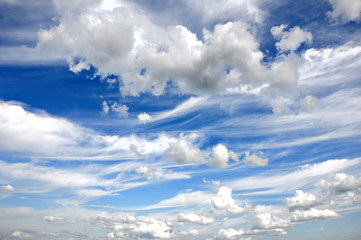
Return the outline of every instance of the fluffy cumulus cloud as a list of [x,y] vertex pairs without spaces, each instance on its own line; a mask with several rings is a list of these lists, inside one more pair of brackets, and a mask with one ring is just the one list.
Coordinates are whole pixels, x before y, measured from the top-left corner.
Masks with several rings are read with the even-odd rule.
[[328,218],[332,218],[339,217],[339,214],[331,210],[327,209],[320,209],[312,208],[308,210],[297,210],[291,213],[291,219],[293,222],[304,221],[308,221],[318,219]]
[[102,104],[102,114],[105,115],[109,113],[110,111],[116,113],[118,116],[123,117],[127,117],[128,115],[129,106],[128,108],[126,105],[120,104],[116,102],[111,101],[107,102],[108,101],[103,101]]
[[246,164],[248,164],[252,167],[268,166],[268,158],[263,158],[263,152],[259,152],[251,154],[249,153],[251,152],[246,152],[245,156],[242,161]]
[[[286,72],[292,65],[286,63],[291,59],[285,58],[276,60],[278,67],[273,67],[272,71],[262,61],[264,55],[259,48],[259,44],[251,33],[247,24],[237,21],[215,25],[213,30],[203,30],[202,40],[187,28],[180,25],[164,28],[153,23],[140,11],[125,2],[106,8],[98,0],[91,3],[85,2],[68,6],[56,1],[57,8],[60,16],[58,25],[46,30],[42,29],[39,33],[38,49],[58,49],[60,53],[70,59],[83,59],[76,65],[70,60],[71,69],[76,72],[87,69],[90,64],[97,69],[97,74],[106,77],[112,74],[118,76],[121,82],[120,89],[123,95],[138,95],[143,92],[150,92],[155,95],[162,94],[170,78],[182,92],[200,94],[221,92],[227,89],[245,86],[252,88],[256,88],[268,83],[270,79],[281,77],[278,71]],[[312,39],[311,34],[296,27],[286,31],[280,30],[282,26],[273,28],[274,35],[280,40],[276,46],[282,51],[295,50],[304,42],[309,43]],[[240,9],[256,10],[249,1],[236,2],[227,0],[227,5],[220,4],[230,9],[224,11],[234,10],[233,4]],[[219,2],[213,1],[206,7],[219,6]],[[190,4],[197,9],[198,2]],[[217,7],[215,13],[219,13],[221,8]]]
[[295,196],[291,198],[286,198],[286,202],[287,206],[291,209],[298,209],[298,208],[302,209],[306,209],[310,208],[314,206],[318,203],[316,196],[313,195],[313,194],[301,191],[302,190],[297,190]]
[[215,209],[224,209],[228,211],[229,213],[236,214],[244,212],[246,210],[243,208],[238,206],[235,201],[232,197],[232,189],[224,186],[221,186],[218,191],[217,196],[211,198],[211,202]]
[[331,199],[337,199],[339,195],[345,199],[361,202],[361,176],[360,178],[342,173],[337,173],[334,177],[333,181],[327,181],[323,179],[318,183],[318,186],[323,193],[328,195]]
[[291,225],[290,220],[287,216],[287,218],[281,218],[277,216],[273,215],[269,212],[256,212],[257,226],[257,227],[262,229],[266,229],[283,228],[288,227]]
[[139,216],[141,217],[135,217],[131,215],[115,215],[113,216],[101,216],[97,217],[97,221],[101,222],[109,227],[114,229],[114,234],[111,234],[111,236],[117,236],[115,235],[121,236],[124,238],[153,238],[168,239],[172,236],[171,229],[166,223],[160,220],[154,218],[148,217]]
[[245,233],[244,231],[240,229],[241,230],[237,230],[230,228],[228,229],[220,229],[218,232],[217,236],[222,239],[240,239],[240,236],[244,235]]
[[328,12],[328,16],[332,18],[333,20],[337,22],[344,23],[351,21],[359,22],[360,21],[361,13],[361,2],[358,0],[328,0],[328,2],[333,5],[332,6],[333,10]]
[[3,192],[3,193],[8,194],[10,194],[14,192],[15,190],[13,186],[12,188],[12,186],[8,184],[9,185],[2,185],[1,188]]
[[148,114],[144,112],[145,113],[141,113],[137,116],[139,121],[142,123],[144,123],[144,124],[152,120],[152,117]]
[[275,38],[276,39],[280,41],[276,43],[276,45],[277,49],[282,52],[293,51],[297,50],[301,45],[303,43],[304,43],[308,44],[312,42],[312,34],[299,28],[298,26],[292,28],[287,31],[285,30],[289,26],[282,24],[282,25],[273,27],[271,28],[271,32]]
[[232,151],[229,151],[222,143],[212,147],[212,152],[209,154],[203,152],[197,147],[191,143],[198,137],[195,135],[184,136],[184,134],[180,134],[178,141],[169,143],[169,148],[163,153],[168,157],[178,162],[183,163],[194,163],[197,165],[202,164],[206,164],[213,167],[227,167],[230,159],[237,161],[239,160],[237,154]]

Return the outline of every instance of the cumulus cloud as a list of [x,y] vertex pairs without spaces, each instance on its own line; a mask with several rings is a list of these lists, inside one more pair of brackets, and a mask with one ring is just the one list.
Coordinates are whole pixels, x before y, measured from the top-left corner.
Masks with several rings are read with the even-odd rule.
[[141,113],[137,116],[140,122],[146,124],[144,123],[148,122],[152,120],[152,117],[148,114],[144,112],[145,113]]
[[3,193],[8,194],[10,194],[14,192],[15,190],[13,186],[12,188],[12,186],[8,184],[9,185],[2,185],[1,188],[3,191]]
[[289,218],[285,218],[285,219],[275,216],[268,212],[257,212],[256,215],[257,222],[257,226],[260,228],[270,229],[277,228],[282,228],[289,227],[290,225],[290,220]]
[[287,31],[286,32],[287,25],[283,24],[279,26],[275,26],[271,28],[271,32],[275,39],[280,40],[276,44],[277,49],[281,52],[294,51],[298,49],[301,45],[303,43],[310,44],[312,41],[312,34],[299,28],[298,26],[292,28]]
[[103,101],[102,104],[102,114],[105,115],[109,113],[110,111],[116,113],[118,116],[123,117],[127,117],[128,115],[129,106],[128,108],[126,105],[120,104],[116,102],[112,101]]
[[119,116],[126,117],[128,116],[128,113],[129,107],[125,106],[127,105],[118,104],[117,102],[113,102],[111,106],[111,110],[119,115]]
[[31,238],[32,236],[32,235],[25,233],[21,231],[14,231],[11,235],[12,237],[19,238]]
[[178,216],[177,220],[180,222],[186,222],[195,223],[201,225],[206,225],[214,222],[214,218],[210,217],[211,218],[208,218],[204,216],[200,216],[193,213],[188,214],[180,213]]
[[334,177],[333,181],[327,181],[323,179],[321,180],[320,181],[317,185],[323,193],[327,195],[330,199],[334,199],[338,197],[339,196],[343,197],[344,200],[350,200],[354,201],[361,202],[361,177],[359,178],[354,177],[356,176],[349,175],[342,173],[337,173]]
[[291,220],[294,222],[305,221],[309,221],[317,219],[332,218],[339,217],[339,214],[331,210],[327,209],[320,209],[312,208],[308,210],[297,210],[291,213]]
[[246,164],[248,164],[252,167],[268,166],[268,158],[263,158],[263,152],[260,152],[254,153],[250,155],[250,152],[246,152],[245,156],[242,161]]
[[228,229],[220,229],[217,234],[218,237],[222,239],[240,239],[238,238],[246,233],[244,231],[240,229],[241,230],[237,230],[230,228]]
[[297,190],[295,196],[291,198],[286,198],[286,203],[289,209],[308,209],[315,206],[318,202],[316,196],[313,195],[313,194],[301,191],[302,190]]
[[227,151],[229,150],[222,144],[218,144],[218,145],[213,147],[212,150],[212,158],[208,159],[210,160],[208,161],[210,166],[221,167],[226,167],[228,164],[229,159],[231,158],[236,161],[238,161],[238,157],[237,154],[231,151]]
[[328,12],[327,11],[328,16],[332,18],[334,22],[345,23],[351,21],[359,22],[361,17],[361,2],[358,0],[328,0],[328,2],[333,5],[332,6],[333,10]]
[[244,212],[245,210],[244,208],[240,207],[236,204],[234,199],[232,197],[232,189],[224,186],[221,186],[218,191],[217,196],[211,198],[211,202],[215,209],[224,209],[228,211],[229,213],[236,214]]
[[[149,92],[155,95],[161,95],[170,79],[183,93],[208,94],[222,92],[228,89],[241,87],[256,88],[266,85],[270,78],[275,78],[274,74],[262,61],[264,55],[259,48],[259,44],[249,30],[249,25],[239,21],[215,25],[213,30],[203,30],[203,35],[201,39],[187,28],[180,25],[164,28],[151,22],[144,12],[139,11],[124,2],[119,5],[108,8],[104,8],[96,2],[79,5],[66,6],[57,2],[59,14],[59,24],[47,30],[41,30],[38,34],[39,38],[38,49],[56,49],[68,59],[84,59],[70,68],[77,72],[92,64],[97,70],[97,74],[105,78],[110,75],[117,75],[121,81],[120,90],[123,95],[131,95],[136,96],[143,92]],[[304,42],[310,43],[312,39],[312,34],[295,27],[288,31],[280,30],[275,27],[272,32],[280,39],[277,46],[282,51],[295,50]],[[212,12],[220,17],[219,12],[226,12],[243,9],[252,10],[252,15],[257,12],[256,7],[248,1],[220,3],[213,1],[206,6],[218,9]],[[204,5],[190,0],[192,7],[204,9]],[[283,68],[292,67],[288,64],[281,64]],[[288,62],[286,58],[280,62]]]
[[154,238],[167,239],[171,237],[172,235],[170,227],[168,227],[166,223],[160,220],[154,218],[141,216],[139,217],[135,217],[131,215],[116,215],[112,216],[100,216],[96,219],[109,227],[114,229],[114,236],[119,235],[123,237],[150,238]]

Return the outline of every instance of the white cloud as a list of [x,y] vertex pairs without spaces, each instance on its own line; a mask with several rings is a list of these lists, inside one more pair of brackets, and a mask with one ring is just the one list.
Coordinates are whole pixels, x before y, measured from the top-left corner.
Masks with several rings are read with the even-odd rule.
[[193,206],[199,206],[210,205],[210,201],[209,200],[213,195],[209,193],[202,191],[192,191],[194,192],[182,193],[178,194],[175,196],[171,198],[163,200],[156,204],[143,208],[147,210],[150,209],[171,208],[176,208],[178,207],[184,209]]
[[32,237],[32,235],[25,233],[21,231],[14,231],[11,236],[17,238],[28,238]]
[[263,156],[263,152],[260,152],[254,153],[250,155],[250,152],[246,152],[245,156],[242,161],[246,164],[248,164],[252,167],[268,166],[268,158],[262,158]]
[[149,114],[145,113],[141,113],[137,116],[140,122],[145,124],[147,122],[151,121],[152,118]]
[[257,223],[258,227],[268,229],[280,228],[289,227],[290,225],[290,219],[286,218],[287,219],[278,218],[280,217],[275,216],[268,212],[258,212],[257,214],[256,212]]
[[102,113],[104,114],[108,114],[110,109],[106,101],[103,101],[102,104]]
[[228,229],[220,229],[218,232],[217,236],[222,239],[240,239],[238,238],[246,233],[244,231],[240,229],[241,230],[237,230],[230,228]]
[[160,220],[154,218],[141,216],[139,217],[135,217],[131,215],[115,215],[113,216],[100,216],[96,219],[104,224],[105,224],[114,229],[115,232],[114,235],[118,235],[129,238],[129,237],[136,238],[156,238],[167,239],[171,237],[172,235],[170,227],[168,227],[166,223]]
[[213,147],[212,150],[212,159],[211,157],[208,161],[208,163],[210,166],[221,167],[227,167],[229,159],[231,158],[236,161],[238,161],[238,157],[237,154],[231,151],[227,151],[229,150],[222,144],[218,144],[218,145]]
[[313,194],[301,191],[302,190],[297,190],[295,196],[291,198],[286,198],[286,203],[289,209],[308,209],[314,206],[318,203],[316,196],[313,195]]
[[69,62],[69,70],[77,74],[81,72],[83,70],[88,70],[90,69],[90,65],[85,62],[81,61],[77,63],[74,63],[71,59]]
[[[288,191],[295,191],[309,184],[316,182],[328,174],[338,172],[355,166],[359,164],[360,158],[352,159],[351,160],[345,159],[328,160],[320,163],[312,164],[306,164],[292,170],[290,169],[282,173],[278,172],[268,173],[271,175],[264,175],[264,174],[227,181],[222,182],[233,189],[240,190],[252,190],[251,192],[243,195],[262,194],[267,195],[277,193],[284,193]],[[259,190],[264,189],[266,190]]]
[[246,22],[248,20],[254,21],[260,23],[263,19],[263,14],[261,10],[258,5],[260,1],[248,1],[242,0],[238,1],[226,0],[221,1],[217,0],[210,0],[205,4],[199,1],[195,0],[188,0],[186,1],[190,8],[200,14],[204,22],[213,22],[223,20],[228,20],[231,18],[245,18]]
[[354,201],[359,202],[361,201],[361,177],[357,178],[351,175],[349,175],[342,173],[337,173],[334,177],[333,181],[327,181],[323,179],[317,184],[323,194],[325,194],[331,199],[336,199],[340,196],[345,200],[350,200]]
[[330,218],[339,217],[339,214],[331,210],[327,209],[320,209],[312,208],[308,210],[297,210],[291,213],[291,219],[293,222],[304,221],[308,221],[318,219]]
[[198,236],[199,234],[199,232],[197,230],[193,229],[189,231],[182,231],[177,233],[184,236]]
[[[215,25],[213,31],[203,30],[202,41],[195,34],[185,27],[180,25],[163,28],[152,23],[143,12],[139,11],[123,2],[122,6],[111,10],[103,9],[96,3],[81,6],[67,6],[62,4],[60,10],[59,25],[47,30],[39,31],[39,43],[37,48],[42,49],[46,48],[57,49],[68,59],[76,58],[85,59],[80,63],[93,65],[102,77],[113,74],[119,76],[122,82],[120,89],[123,95],[131,95],[136,96],[143,92],[149,92],[155,95],[162,94],[170,77],[183,93],[205,94],[222,92],[230,88],[239,88],[244,86],[254,88],[264,86],[274,74],[261,62],[264,56],[259,48],[259,44],[249,30],[249,26],[241,21]],[[296,27],[287,32],[282,32],[281,40],[278,44],[279,48],[283,50],[296,50],[302,42],[310,42],[312,38],[309,33]],[[236,2],[228,0],[226,4],[213,1],[207,4],[207,8],[216,9],[213,13],[219,16],[223,16],[220,12],[238,11],[246,9],[254,13],[258,11],[254,4],[247,1]],[[192,1],[191,7],[204,9],[205,5]],[[283,68],[293,67],[284,63]],[[283,58],[280,62],[289,60]]]
[[291,112],[288,106],[283,99],[277,99],[272,101],[272,110],[275,115],[280,115],[287,114]]
[[313,96],[309,95],[307,95],[307,96],[301,99],[300,99],[299,103],[302,109],[302,110],[307,111],[311,111],[315,109],[319,106],[319,102],[317,98]]
[[6,194],[10,194],[14,192],[15,190],[13,186],[12,188],[12,186],[8,184],[9,185],[2,185],[1,187],[4,193]]
[[211,198],[212,205],[217,209],[225,209],[230,213],[236,214],[244,212],[245,210],[244,208],[240,207],[236,204],[234,199],[232,197],[232,189],[224,186],[221,186],[218,191],[217,196]]
[[214,222],[214,218],[210,217],[210,218],[204,216],[200,216],[193,213],[188,214],[180,213],[178,216],[177,220],[180,222],[187,222],[194,223],[202,225],[206,225]]
[[326,13],[330,16],[335,22],[346,23],[350,21],[360,22],[361,12],[361,1],[357,0],[327,0],[332,4],[333,10]]
[[280,41],[276,43],[276,45],[277,49],[282,52],[293,51],[297,50],[301,45],[303,43],[310,44],[312,41],[312,35],[310,32],[304,31],[297,26],[290,29],[288,30],[290,31],[284,31],[287,27],[287,25],[281,24],[283,25],[273,27],[271,28],[271,32],[275,38],[276,39]]
[[166,157],[173,159],[178,162],[183,163],[191,163],[200,164],[204,163],[207,159],[203,155],[200,149],[192,145],[191,141],[196,137],[196,135],[192,135],[186,136],[182,133],[179,137],[178,141],[169,143],[169,147],[164,153]]
[[129,107],[125,106],[127,105],[118,104],[117,102],[113,102],[112,106],[111,104],[111,109],[112,111],[117,113],[119,116],[126,117],[128,116],[128,113]]

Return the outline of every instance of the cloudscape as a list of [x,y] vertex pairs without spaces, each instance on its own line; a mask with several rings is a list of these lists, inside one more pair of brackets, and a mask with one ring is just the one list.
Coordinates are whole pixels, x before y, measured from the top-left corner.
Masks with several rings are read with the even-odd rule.
[[361,0],[313,0],[302,1],[280,0],[72,0],[1,0],[0,8],[0,239],[70,240],[85,239],[238,239],[305,239],[361,239]]

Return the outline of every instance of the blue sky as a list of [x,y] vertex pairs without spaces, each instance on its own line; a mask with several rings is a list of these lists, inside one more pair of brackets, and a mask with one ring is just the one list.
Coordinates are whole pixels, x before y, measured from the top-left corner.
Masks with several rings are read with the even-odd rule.
[[97,0],[88,1],[2,0],[0,7],[0,239],[316,239],[359,239],[361,210],[361,129],[361,36],[360,32],[361,4],[359,0],[276,1],[216,0],[199,1]]

